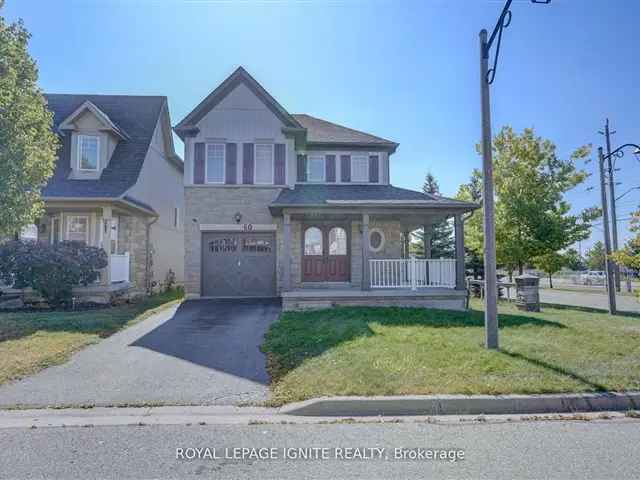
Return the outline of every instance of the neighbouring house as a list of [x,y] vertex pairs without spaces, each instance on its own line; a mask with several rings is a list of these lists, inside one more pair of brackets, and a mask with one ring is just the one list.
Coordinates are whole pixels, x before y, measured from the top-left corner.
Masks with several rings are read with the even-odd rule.
[[144,294],[162,286],[172,271],[178,284],[182,283],[184,272],[183,205],[183,162],[175,152],[166,96],[46,94],[46,101],[54,116],[54,130],[59,134],[61,146],[53,175],[42,192],[46,211],[37,226],[37,241],[54,243],[64,240],[75,240],[103,248],[108,254],[108,267],[101,272],[99,283],[78,290],[77,294],[95,300],[121,295]]
[[[461,309],[465,306],[463,216],[478,205],[392,186],[389,163],[399,144],[305,114],[289,114],[249,73],[240,66],[173,129],[185,143],[185,286],[188,297],[259,297],[282,296],[284,310],[346,305],[377,305],[424,306]],[[423,227],[427,229],[447,218],[455,218],[456,259],[414,259],[407,254],[411,231]]]

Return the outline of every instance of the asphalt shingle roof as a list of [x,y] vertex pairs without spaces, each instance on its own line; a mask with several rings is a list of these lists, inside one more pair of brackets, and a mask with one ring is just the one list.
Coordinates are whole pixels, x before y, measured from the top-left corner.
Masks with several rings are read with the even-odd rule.
[[305,114],[294,114],[292,115],[307,131],[307,141],[313,143],[335,143],[346,144],[350,143],[378,145],[385,146],[394,146],[398,144],[389,140],[343,126],[321,119]]
[[376,202],[383,201],[391,201],[401,204],[403,200],[410,204],[417,201],[424,206],[451,206],[466,207],[470,209],[477,208],[475,204],[433,195],[388,185],[308,185],[296,185],[294,189],[283,189],[277,198],[273,201],[272,206],[307,206],[330,205],[331,201],[350,202],[364,202],[368,200]]
[[54,113],[54,129],[87,100],[91,102],[109,117],[114,124],[128,135],[130,139],[119,141],[108,165],[103,171],[99,180],[72,180],[67,178],[71,169],[69,135],[64,136],[53,176],[43,191],[44,197],[90,197],[111,198],[120,196],[136,183],[151,141],[159,117],[167,97],[161,96],[80,95],[72,94],[45,94],[49,109]]

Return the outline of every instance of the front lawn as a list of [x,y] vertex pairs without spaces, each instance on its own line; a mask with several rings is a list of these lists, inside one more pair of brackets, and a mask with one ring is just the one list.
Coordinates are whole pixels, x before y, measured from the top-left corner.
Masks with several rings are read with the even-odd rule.
[[277,404],[330,395],[392,395],[415,394],[485,394],[640,390],[640,317],[613,317],[603,313],[566,308],[546,308],[540,313],[519,312],[512,304],[500,303],[500,352],[483,349],[484,320],[481,304],[476,301],[469,312],[390,308],[340,308],[311,312],[287,312],[270,328],[263,349],[268,356],[272,378],[273,402]]
[[89,344],[94,343],[132,323],[146,318],[170,302],[174,303],[182,297],[182,293],[175,291],[152,296],[138,302],[110,308],[80,311],[0,313],[0,384],[32,374],[51,365],[62,363],[68,359],[72,353]]

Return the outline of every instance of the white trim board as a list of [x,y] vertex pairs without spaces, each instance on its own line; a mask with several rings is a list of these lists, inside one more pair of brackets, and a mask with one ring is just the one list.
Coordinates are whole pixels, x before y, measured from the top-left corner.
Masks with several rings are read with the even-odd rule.
[[271,232],[277,230],[277,224],[200,224],[200,232],[214,232],[218,231],[225,232],[227,231],[232,232],[242,232],[246,233],[259,232]]

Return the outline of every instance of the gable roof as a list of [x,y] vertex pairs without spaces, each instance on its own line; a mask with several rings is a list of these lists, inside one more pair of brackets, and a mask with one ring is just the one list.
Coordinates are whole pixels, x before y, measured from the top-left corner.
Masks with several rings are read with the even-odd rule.
[[59,130],[71,129],[75,128],[72,124],[75,119],[87,110],[93,113],[94,115],[107,129],[112,131],[123,139],[129,139],[128,135],[109,118],[110,117],[97,107],[90,101],[88,99],[65,119],[61,123],[58,127]]
[[[103,170],[99,179],[92,180],[86,179],[77,180],[68,178],[71,168],[70,160],[71,149],[69,133],[63,136],[54,173],[42,193],[44,197],[85,198],[113,198],[121,196],[137,182],[141,170],[159,118],[166,106],[168,100],[163,96],[88,95],[66,94],[45,94],[49,109],[53,112],[54,129],[58,130],[65,120],[80,108],[89,102],[107,116],[112,123],[127,134],[128,138],[119,142],[115,148],[108,166]],[[183,162],[171,157],[171,160],[175,164]]]
[[244,68],[240,66],[215,89],[182,120],[174,128],[175,131],[183,140],[185,135],[197,129],[196,124],[212,109],[217,105],[232,91],[241,83],[247,86],[282,122],[286,127],[298,129],[302,128],[295,118],[291,115],[251,76]]
[[174,131],[184,140],[185,136],[197,134],[198,130],[197,123],[241,83],[245,85],[259,98],[284,125],[283,130],[285,134],[292,135],[296,138],[296,145],[322,148],[356,147],[382,148],[393,153],[397,149],[398,144],[389,140],[346,127],[305,114],[289,114],[241,65],[228,77],[181,121],[174,127]]
[[382,207],[450,208],[457,208],[464,211],[469,211],[479,208],[476,204],[455,199],[427,194],[390,185],[328,185],[324,184],[312,185],[297,185],[292,189],[283,189],[278,196],[272,203],[270,207],[314,207],[367,206],[376,205]]
[[383,146],[395,148],[398,144],[389,140],[356,130],[305,114],[294,114],[293,116],[307,131],[307,144],[338,144],[342,145],[351,144],[358,144],[364,146]]

